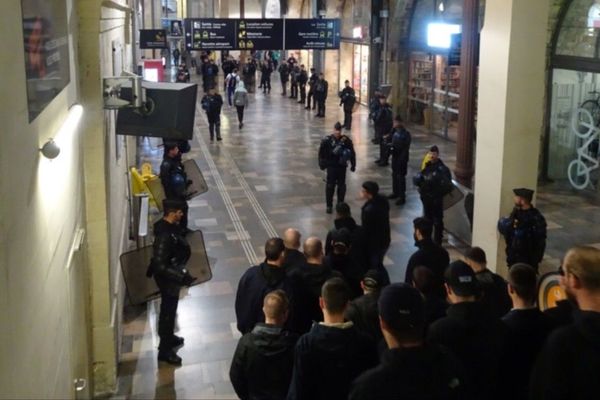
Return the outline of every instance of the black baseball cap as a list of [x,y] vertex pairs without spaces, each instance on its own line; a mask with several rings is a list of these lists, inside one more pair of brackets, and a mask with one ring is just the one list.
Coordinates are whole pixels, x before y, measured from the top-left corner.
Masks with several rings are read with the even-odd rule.
[[381,275],[377,269],[369,269],[365,274],[362,281],[365,287],[373,290],[378,289],[381,287],[382,279]]
[[455,293],[460,296],[475,296],[479,294],[480,289],[478,281],[472,268],[462,260],[451,262],[445,272],[445,280],[448,285],[453,291]]
[[378,308],[381,319],[392,329],[396,331],[404,331],[418,328],[424,326],[425,322],[425,307],[422,295],[413,287],[404,283],[396,283],[387,286],[383,289],[378,301]]
[[337,245],[343,245],[347,247],[349,247],[351,243],[351,232],[346,228],[339,228],[341,229],[337,229],[332,232],[332,241],[334,246]]
[[532,200],[534,192],[533,190],[525,188],[515,188],[514,190],[513,188],[513,193],[517,196],[521,197],[525,199],[530,202]]

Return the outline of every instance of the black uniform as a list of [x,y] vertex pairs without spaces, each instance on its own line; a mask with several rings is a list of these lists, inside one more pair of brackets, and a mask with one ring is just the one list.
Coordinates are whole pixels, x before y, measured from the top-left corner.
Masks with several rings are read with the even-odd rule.
[[443,197],[453,189],[452,179],[450,171],[440,159],[435,162],[428,162],[426,166],[414,179],[414,184],[418,187],[423,207],[424,216],[433,221],[434,231],[434,242],[441,244],[442,242],[444,226],[443,219]]
[[344,127],[349,130],[352,124],[352,114],[354,106],[356,102],[356,98],[354,89],[350,87],[346,87],[339,93],[340,101],[340,106],[344,105],[343,106],[344,116]]
[[154,233],[153,254],[147,275],[154,277],[161,294],[161,302],[158,326],[158,334],[160,338],[159,349],[159,354],[168,352],[176,345],[174,333],[174,329],[180,289],[183,285],[188,285],[192,283],[193,279],[184,267],[191,255],[190,247],[183,235],[179,226],[162,219],[154,224]]
[[187,215],[188,213],[188,208],[186,200],[187,193],[186,190],[189,182],[183,166],[181,162],[181,157],[171,158],[165,155],[160,167],[160,177],[166,199],[171,201],[175,201],[180,205],[184,215],[179,224],[179,228],[184,234],[187,229],[188,221]]
[[206,112],[209,124],[210,139],[214,141],[215,131],[216,131],[217,140],[221,140],[220,127],[220,117],[221,109],[223,104],[223,100],[220,94],[216,94],[212,95],[205,95],[201,101],[202,107]]
[[393,127],[393,112],[389,104],[385,103],[378,108],[373,118],[375,130],[375,139],[380,147],[379,162],[385,165],[389,157],[388,148],[388,144],[383,137],[390,133]]
[[436,279],[433,285],[433,293],[441,299],[446,299],[446,293],[444,287],[444,273],[449,264],[450,260],[448,252],[442,246],[435,243],[428,237],[415,243],[418,248],[416,252],[411,255],[408,262],[405,275],[405,283],[412,285],[413,279],[413,272],[416,267],[423,266],[432,271]]
[[600,392],[600,380],[597,375],[600,370],[600,313],[589,311],[576,311],[574,315],[574,323],[558,329],[550,334],[537,360],[531,379],[531,385],[530,400],[557,400],[567,399],[572,400],[597,399]]
[[282,95],[286,95],[287,82],[289,81],[289,74],[290,72],[289,67],[287,63],[283,63],[279,66],[278,71],[280,75],[280,79],[282,87]]
[[261,81],[260,85],[263,89],[263,93],[270,93],[271,87],[271,79],[270,77],[272,72],[272,68],[270,64],[271,63],[264,63],[261,68]]
[[323,170],[327,170],[326,185],[326,204],[328,208],[333,208],[333,195],[337,184],[337,202],[339,203],[344,201],[346,190],[345,176],[348,162],[351,164],[351,171],[355,172],[356,164],[356,157],[352,141],[349,137],[342,135],[338,138],[333,134],[324,138],[321,142],[318,157],[319,167]]
[[498,230],[504,236],[506,243],[507,264],[511,266],[516,263],[524,263],[530,265],[537,271],[538,265],[541,261],[544,254],[546,243],[546,221],[542,214],[536,208],[532,207],[528,209],[515,208],[509,217],[501,218],[498,224]]
[[284,330],[279,326],[258,323],[251,332],[246,334],[240,339],[234,354],[230,370],[231,383],[240,399],[285,399],[291,381],[294,357],[294,348],[298,339],[297,335]]
[[[311,109],[311,99],[313,99],[314,93],[314,87],[316,83],[319,79],[319,77],[316,73],[312,73],[308,81],[309,88],[306,109]],[[316,99],[314,99],[312,105],[312,109],[315,109],[316,105]]]
[[411,348],[386,350],[383,355],[381,364],[358,377],[352,385],[349,397],[350,400],[370,400],[379,399],[384,400],[401,399],[462,400],[467,399],[463,368],[459,361],[447,350],[435,345],[427,345]]
[[476,273],[475,275],[482,289],[482,293],[481,302],[491,315],[497,318],[501,318],[512,309],[512,302],[508,294],[506,281],[500,276],[487,269]]
[[328,92],[328,82],[324,79],[319,79],[314,86],[314,97],[317,104],[317,116],[325,117],[325,104]]
[[304,104],[306,100],[306,85],[308,80],[308,76],[306,70],[302,69],[301,68],[297,78],[299,88],[300,98],[299,103],[300,103]]
[[256,77],[256,73],[257,67],[256,62],[254,59],[245,64],[242,71],[243,79],[246,88],[249,93],[254,93],[255,89]]
[[406,177],[409,158],[409,153],[411,142],[411,134],[403,127],[393,129],[391,137],[391,143],[390,152],[392,156],[392,185],[393,195],[398,198],[398,203],[401,204],[405,202],[406,196]]
[[291,80],[291,85],[290,90],[291,92],[289,97],[295,99],[299,98],[298,97],[298,84],[299,86],[298,78],[300,74],[300,68],[296,65],[291,68],[291,74],[290,72]]

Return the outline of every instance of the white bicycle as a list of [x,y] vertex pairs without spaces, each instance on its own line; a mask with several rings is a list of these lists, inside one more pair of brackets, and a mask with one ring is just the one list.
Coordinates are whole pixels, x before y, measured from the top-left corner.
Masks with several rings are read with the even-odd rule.
[[571,121],[571,126],[573,131],[577,137],[583,140],[581,147],[577,148],[577,159],[573,160],[568,166],[568,178],[572,186],[577,189],[581,190],[587,187],[591,183],[590,176],[591,172],[600,167],[600,160],[596,157],[592,157],[590,149],[597,143],[600,138],[600,130],[596,125],[591,112],[584,107],[580,107],[575,112]]

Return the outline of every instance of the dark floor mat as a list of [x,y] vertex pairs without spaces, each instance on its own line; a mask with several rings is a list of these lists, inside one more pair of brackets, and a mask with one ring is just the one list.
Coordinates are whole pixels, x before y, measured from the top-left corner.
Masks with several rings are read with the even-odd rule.
[[[130,304],[134,305],[141,304],[149,300],[159,297],[159,291],[153,278],[147,278],[146,273],[152,254],[152,245],[125,253],[120,256],[120,262]],[[196,285],[210,280],[212,276],[209,260],[207,256],[203,236],[201,231],[197,230],[186,236],[192,250],[192,253],[189,261],[186,266],[191,275],[197,278],[193,285]]]

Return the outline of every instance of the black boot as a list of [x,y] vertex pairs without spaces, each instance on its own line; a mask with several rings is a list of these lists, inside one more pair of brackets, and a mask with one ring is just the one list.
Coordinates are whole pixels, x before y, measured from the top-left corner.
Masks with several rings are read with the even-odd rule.
[[182,364],[182,359],[172,350],[169,351],[159,352],[158,357],[158,361],[166,362],[167,363],[173,365],[178,365],[178,366]]

